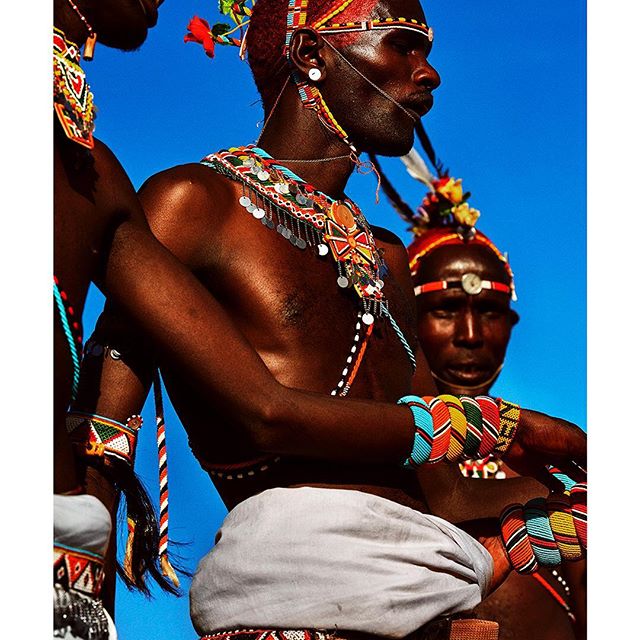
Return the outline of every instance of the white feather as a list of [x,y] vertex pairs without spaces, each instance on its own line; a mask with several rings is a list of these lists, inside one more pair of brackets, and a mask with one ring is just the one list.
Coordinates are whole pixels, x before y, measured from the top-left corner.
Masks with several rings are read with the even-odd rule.
[[400,158],[404,164],[409,175],[413,178],[424,184],[433,192],[433,187],[432,185],[436,178],[429,170],[424,160],[414,146],[409,153]]

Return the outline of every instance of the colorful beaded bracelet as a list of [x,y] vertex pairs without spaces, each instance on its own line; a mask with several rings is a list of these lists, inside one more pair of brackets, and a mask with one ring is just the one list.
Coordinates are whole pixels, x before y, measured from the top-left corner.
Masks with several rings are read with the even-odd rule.
[[574,484],[570,495],[553,493],[546,500],[541,498],[530,500],[525,506],[514,504],[508,506],[500,516],[501,536],[513,568],[520,573],[532,573],[536,566],[555,568],[563,561],[575,561],[583,559],[587,548],[586,531],[587,522],[586,507],[586,483]]
[[114,420],[98,415],[74,411],[67,414],[66,425],[71,439],[80,455],[87,457],[109,457],[117,459],[133,467],[138,433],[142,423],[142,418],[137,415],[129,417],[126,425]]
[[520,416],[520,408],[515,404],[500,400],[500,409],[493,398],[482,396],[474,399],[464,396],[460,398],[449,394],[433,397],[406,396],[398,400],[398,404],[407,404],[411,410],[414,420],[415,432],[412,450],[405,462],[405,466],[416,468],[422,464],[438,462],[445,458],[450,462],[457,462],[464,459],[474,459],[492,454],[496,457],[508,449],[515,436]]

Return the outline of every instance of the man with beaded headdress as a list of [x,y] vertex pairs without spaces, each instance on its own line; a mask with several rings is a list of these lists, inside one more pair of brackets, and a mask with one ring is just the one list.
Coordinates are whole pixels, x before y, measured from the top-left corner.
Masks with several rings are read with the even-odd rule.
[[[450,177],[436,157],[426,131],[418,124],[417,133],[437,175],[432,174],[416,148],[402,158],[410,175],[428,187],[428,191],[417,211],[411,209],[384,174],[376,158],[372,158],[381,174],[383,188],[394,208],[408,222],[414,238],[407,248],[417,304],[418,336],[439,392],[461,396],[487,395],[502,370],[512,328],[520,319],[509,303],[516,300],[514,276],[506,256],[475,225],[481,213],[468,205],[470,193],[463,191],[461,180]],[[500,622],[501,636],[539,640],[584,637],[586,628],[583,574],[584,566],[570,565],[565,567],[543,568],[529,576],[512,574],[503,585],[475,610],[476,614]],[[459,465],[461,474],[470,479],[507,479],[499,484],[474,483],[477,490],[489,489],[485,497],[486,502],[503,501],[513,493],[515,474],[499,459],[490,456],[480,459],[468,459]],[[460,481],[452,464],[447,470],[450,476],[440,479],[441,493],[433,492],[430,504],[453,523],[466,518],[455,492]],[[515,483],[515,492],[526,496],[530,482],[519,478]],[[434,479],[426,469],[418,473],[424,485],[433,485]]]
[[[237,27],[192,20],[186,40],[200,42],[211,57],[216,44],[236,44],[246,51],[266,111],[260,146],[236,147],[207,156],[201,163],[175,167],[150,178],[139,194],[156,237],[195,273],[229,316],[208,328],[220,340],[216,352],[202,347],[203,356],[221,363],[213,393],[195,383],[190,371],[162,363],[167,388],[188,432],[193,450],[231,511],[217,537],[216,547],[201,563],[191,588],[191,618],[202,637],[266,633],[270,637],[321,637],[328,632],[405,637],[436,618],[470,609],[501,578],[506,558],[496,534],[478,535],[485,546],[438,517],[425,515],[428,508],[410,468],[463,455],[467,425],[462,404],[454,399],[425,399],[408,393],[434,394],[436,390],[415,337],[411,280],[402,243],[383,229],[373,229],[343,190],[362,149],[398,156],[410,150],[415,123],[429,110],[439,78],[427,61],[433,35],[416,0],[353,1],[259,0],[246,27],[247,3],[221,4]],[[542,455],[582,461],[583,435],[567,423],[486,398],[484,405],[488,427],[474,432],[525,473],[543,474],[544,464],[524,435],[530,431],[547,436],[553,426],[569,438],[557,451],[554,444]],[[99,405],[118,419],[138,410],[148,389],[144,345],[129,338],[128,359],[108,359],[102,364]],[[114,314],[106,313],[91,343],[120,350]],[[257,373],[256,359],[278,379],[279,391]],[[456,415],[435,429],[433,415]],[[520,527],[516,516],[509,516],[507,527]]]

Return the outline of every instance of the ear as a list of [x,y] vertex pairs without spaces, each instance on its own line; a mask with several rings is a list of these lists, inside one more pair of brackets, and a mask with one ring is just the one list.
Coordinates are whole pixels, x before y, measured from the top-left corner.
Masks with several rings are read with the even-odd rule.
[[309,71],[313,68],[320,70],[320,77],[314,82],[322,82],[326,77],[326,62],[324,56],[324,42],[316,30],[306,27],[295,29],[292,37],[290,47],[290,55],[292,64],[299,70],[304,78],[309,80]]
[[511,327],[514,327],[519,322],[520,318],[518,313],[512,309],[510,311]]

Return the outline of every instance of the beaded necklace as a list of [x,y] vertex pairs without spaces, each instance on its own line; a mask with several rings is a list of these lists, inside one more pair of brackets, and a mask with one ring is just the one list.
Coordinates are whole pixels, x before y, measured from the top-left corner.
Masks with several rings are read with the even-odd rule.
[[383,293],[384,279],[388,269],[375,244],[373,234],[366,219],[357,205],[349,199],[336,200],[311,186],[260,148],[250,145],[221,151],[206,157],[201,162],[242,185],[242,194],[238,201],[251,215],[269,229],[273,229],[300,251],[314,246],[318,256],[323,257],[330,253],[336,264],[338,287],[355,291],[360,303],[354,340],[339,381],[331,395],[347,395],[361,362],[375,321],[382,317],[387,318],[405,349],[415,372],[415,358],[410,346],[389,311],[387,301]]
[[93,101],[93,95],[87,83],[85,74],[79,63],[80,55],[78,46],[67,39],[62,31],[54,27],[53,32],[54,110],[67,137],[73,141],[91,150],[94,146],[93,134],[95,117],[95,109]]

